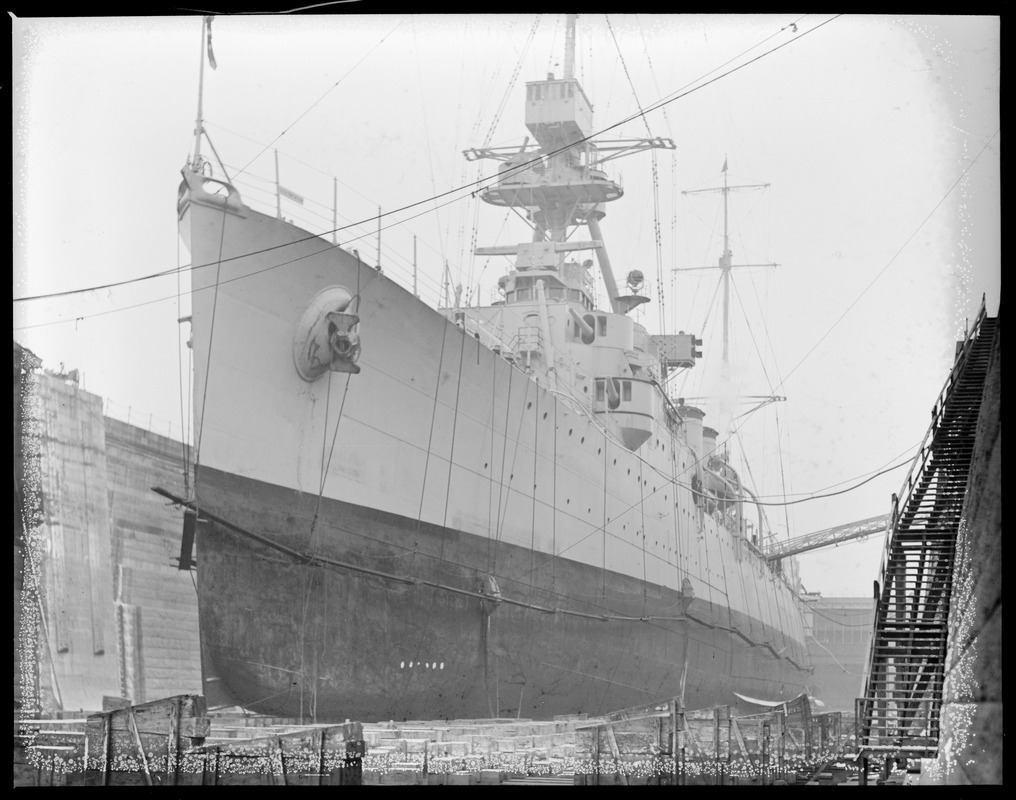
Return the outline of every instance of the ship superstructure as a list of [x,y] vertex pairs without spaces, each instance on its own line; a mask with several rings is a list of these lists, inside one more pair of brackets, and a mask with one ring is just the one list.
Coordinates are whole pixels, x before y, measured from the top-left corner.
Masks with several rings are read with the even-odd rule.
[[[198,155],[186,166],[179,201],[181,232],[195,265],[192,303],[198,443],[195,496],[186,500],[198,519],[197,571],[206,679],[234,703],[277,714],[365,719],[461,717],[512,714],[533,717],[621,708],[679,694],[690,708],[735,701],[734,693],[773,700],[790,699],[804,689],[810,676],[795,586],[766,562],[748,534],[751,498],[697,409],[672,403],[662,387],[668,370],[694,366],[701,342],[691,334],[652,335],[626,313],[644,302],[638,270],[625,277],[630,294],[620,295],[600,227],[606,204],[623,197],[623,188],[604,165],[623,154],[675,145],[665,138],[594,142],[591,107],[566,58],[565,76],[527,83],[525,122],[535,145],[467,151],[467,157],[499,160],[499,176],[480,195],[486,203],[522,211],[532,227],[531,241],[476,252],[514,258],[494,305],[432,309],[350,251],[248,207],[232,184],[208,175]],[[610,310],[597,309],[592,254],[609,296]]]

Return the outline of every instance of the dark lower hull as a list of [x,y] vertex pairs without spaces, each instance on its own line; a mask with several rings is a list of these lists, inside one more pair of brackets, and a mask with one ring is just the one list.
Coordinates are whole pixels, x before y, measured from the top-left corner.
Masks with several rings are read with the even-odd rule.
[[[323,559],[311,564],[217,523],[204,528],[198,540],[198,583],[202,644],[209,697],[220,688],[231,701],[259,713],[326,720],[438,719],[516,715],[535,719],[570,713],[597,714],[683,694],[688,708],[735,702],[734,692],[765,699],[790,699],[805,689],[810,673],[773,650],[799,645],[757,619],[620,574],[544,554],[358,506],[299,493],[201,467],[199,494],[202,510],[299,553]],[[489,596],[499,589],[501,602]]]

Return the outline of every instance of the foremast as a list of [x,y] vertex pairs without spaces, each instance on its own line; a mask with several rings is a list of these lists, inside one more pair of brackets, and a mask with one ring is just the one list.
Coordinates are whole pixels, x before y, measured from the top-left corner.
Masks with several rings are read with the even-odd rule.
[[[623,196],[622,184],[603,169],[606,162],[651,148],[676,149],[672,140],[664,138],[641,138],[594,142],[593,107],[574,74],[575,24],[577,15],[567,15],[565,67],[562,79],[549,72],[546,80],[527,82],[525,123],[535,143],[527,138],[520,147],[483,148],[464,151],[468,160],[490,158],[503,163],[497,182],[483,190],[479,197],[488,204],[523,210],[534,231],[531,242],[505,247],[481,247],[473,251],[478,255],[517,255],[516,269],[509,275],[507,291],[535,286],[535,280],[581,291],[589,308],[596,307],[590,280],[582,280],[580,274],[566,276],[560,269],[568,252],[591,250],[595,251],[613,313],[625,313],[648,299],[635,295],[621,296],[599,225],[605,214],[604,205]],[[579,226],[587,227],[590,237],[587,241],[569,241],[569,231]],[[526,276],[521,272],[537,270]]]

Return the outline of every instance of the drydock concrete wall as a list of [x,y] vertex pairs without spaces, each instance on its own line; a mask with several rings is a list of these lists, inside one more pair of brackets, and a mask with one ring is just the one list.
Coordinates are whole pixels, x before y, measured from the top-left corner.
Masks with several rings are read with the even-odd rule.
[[191,574],[176,569],[183,515],[150,490],[159,485],[183,494],[182,444],[104,416],[101,398],[81,390],[75,381],[64,376],[34,373],[33,409],[39,433],[41,523],[31,535],[38,538],[43,612],[35,653],[21,655],[38,661],[43,714],[101,710],[106,696],[127,698],[135,703],[176,694],[201,693],[196,595]]
[[113,589],[125,654],[121,668],[124,695],[137,704],[180,694],[201,693],[197,602],[192,573],[177,570],[183,514],[150,490],[154,486],[164,487],[180,496],[184,495],[182,444],[156,434],[106,417],[106,445],[113,562],[115,569]]
[[51,662],[50,674],[42,673],[42,684],[51,691],[53,708],[66,711],[100,709],[103,695],[120,696],[117,639],[114,618],[104,430],[101,399],[80,391],[73,382],[42,374],[36,388],[36,408],[40,424],[39,458],[44,562],[40,571],[45,616],[40,645],[40,660]]

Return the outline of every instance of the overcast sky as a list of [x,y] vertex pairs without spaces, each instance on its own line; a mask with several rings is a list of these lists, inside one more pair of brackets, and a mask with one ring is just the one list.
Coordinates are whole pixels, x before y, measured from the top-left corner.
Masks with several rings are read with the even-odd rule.
[[[643,272],[651,302],[636,313],[651,332],[693,331],[705,339],[703,363],[671,383],[675,396],[714,397],[722,312],[712,299],[718,273],[673,271],[716,264],[723,246],[721,195],[680,193],[722,185],[725,159],[731,184],[770,184],[729,194],[733,262],[780,265],[735,271],[730,310],[735,385],[741,394],[788,398],[735,421],[739,470],[768,502],[846,490],[880,469],[907,461],[927,430],[930,411],[951,367],[954,343],[986,293],[989,313],[996,313],[1000,297],[999,21],[996,17],[581,15],[575,66],[604,137],[671,137],[677,149],[657,152],[655,182],[648,152],[611,163],[626,188],[601,225],[620,282],[632,268]],[[510,244],[529,238],[522,221],[455,190],[497,169],[492,162],[469,163],[461,153],[468,147],[522,145],[524,83],[563,71],[564,15],[216,17],[212,30],[217,69],[205,68],[204,115],[211,140],[248,204],[273,213],[276,149],[281,183],[305,202],[283,201],[282,214],[317,233],[341,226],[337,239],[373,263],[377,258],[377,208],[384,210],[380,258],[388,275],[410,287],[415,235],[420,296],[435,305],[441,298],[445,259],[452,279],[487,304],[508,262],[468,255],[474,245]],[[14,19],[14,298],[45,295],[143,277],[189,264],[175,227],[179,172],[192,151],[202,36],[200,17]],[[78,369],[85,388],[109,400],[112,414],[179,436],[187,367],[187,271],[113,288],[14,303],[14,339],[33,350],[49,368]],[[907,469],[903,467],[836,496],[765,509],[779,535],[797,535],[885,512]],[[877,539],[801,557],[804,586],[827,595],[869,595],[882,548]],[[611,126],[666,98],[667,105],[615,128]],[[706,425],[718,419],[708,399]]]

